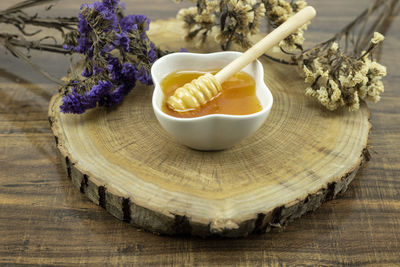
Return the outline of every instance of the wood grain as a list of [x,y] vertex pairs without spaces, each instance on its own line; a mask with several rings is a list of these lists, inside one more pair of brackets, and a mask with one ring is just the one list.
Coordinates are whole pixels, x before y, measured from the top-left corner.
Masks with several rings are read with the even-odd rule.
[[[363,104],[358,112],[339,111],[331,112],[323,110],[304,95],[306,86],[294,67],[262,59],[265,71],[264,79],[274,96],[274,104],[270,115],[260,130],[253,136],[230,149],[217,152],[202,152],[193,150],[179,144],[164,131],[158,123],[151,107],[152,87],[137,87],[122,104],[115,108],[95,110],[79,116],[59,113],[62,95],[57,94],[51,99],[49,110],[49,118],[65,170],[75,185],[93,201],[121,220],[126,220],[147,230],[167,234],[189,234],[203,236],[217,235],[235,237],[268,231],[273,227],[281,227],[289,221],[317,208],[324,202],[333,198],[340,192],[344,192],[361,165],[366,161],[368,133],[370,128],[368,108]],[[183,29],[182,23],[174,19],[154,21],[149,34],[154,43],[165,42],[164,49],[178,51],[181,44],[181,36],[175,32]],[[212,42],[200,52],[218,51],[218,46]],[[187,43],[189,51],[196,49]]]
[[[185,237],[173,238],[139,231],[127,223],[121,222],[90,201],[74,187],[64,172],[56,156],[56,150],[47,119],[47,107],[55,87],[0,48],[0,174],[0,264],[15,266],[26,264],[68,266],[79,264],[158,266],[162,265],[191,266],[289,266],[297,265],[310,266],[397,266],[400,260],[400,184],[398,180],[400,167],[400,119],[398,113],[400,109],[399,74],[400,65],[398,47],[400,32],[399,27],[392,27],[387,35],[381,55],[381,62],[388,67],[388,75],[385,79],[385,92],[381,102],[370,105],[372,129],[369,140],[369,144],[372,160],[358,173],[345,194],[288,225],[284,231],[232,240],[217,239],[209,240]],[[363,8],[368,5],[369,1],[342,1],[308,1],[317,8],[319,16],[314,20],[307,33],[309,43],[324,40],[349,21]],[[128,11],[151,14],[153,19],[173,17],[179,7],[166,0],[151,4],[147,1],[127,1]],[[68,62],[63,56],[36,53],[32,53],[34,60],[60,77],[66,72]],[[76,14],[80,1],[60,1],[61,8],[54,8],[51,12],[67,15]],[[0,10],[9,5],[6,1],[0,1]],[[398,25],[400,19],[394,18],[393,26]]]

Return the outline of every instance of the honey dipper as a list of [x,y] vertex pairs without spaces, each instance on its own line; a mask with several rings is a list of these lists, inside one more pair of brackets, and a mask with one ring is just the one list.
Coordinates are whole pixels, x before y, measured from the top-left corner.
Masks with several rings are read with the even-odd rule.
[[207,73],[177,89],[173,95],[168,98],[167,105],[172,109],[178,112],[183,112],[197,108],[211,101],[221,90],[221,84],[236,73],[242,69],[272,47],[309,21],[317,14],[313,7],[309,6],[301,10],[296,14],[278,27],[250,48],[244,53],[226,66],[214,75]]

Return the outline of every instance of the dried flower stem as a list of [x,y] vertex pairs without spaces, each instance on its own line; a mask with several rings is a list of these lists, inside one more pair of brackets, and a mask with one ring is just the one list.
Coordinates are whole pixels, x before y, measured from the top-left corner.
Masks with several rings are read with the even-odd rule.
[[59,44],[47,44],[41,43],[42,39],[37,41],[28,41],[22,38],[23,37],[18,35],[12,34],[8,34],[0,33],[0,42],[4,42],[7,41],[9,46],[21,47],[22,48],[38,50],[42,51],[58,53],[65,54],[71,54],[71,51],[66,50]]
[[49,28],[53,28],[58,30],[63,33],[67,30],[75,30],[78,21],[76,17],[70,17],[48,18],[43,18],[35,16],[30,16],[24,12],[20,11],[11,14],[0,15],[0,23],[5,23],[16,26],[20,31],[24,31],[25,25],[31,25],[41,27]]
[[[268,55],[264,56],[279,63],[299,66],[305,77],[305,81],[310,84],[305,94],[315,98],[327,108],[333,110],[342,106],[347,106],[352,110],[357,110],[361,99],[377,102],[383,89],[382,77],[386,75],[386,69],[371,58],[372,54],[383,39],[382,34],[386,33],[392,22],[391,18],[400,12],[399,0],[375,0],[373,4],[331,38],[309,49],[303,49],[303,28],[291,35],[279,44],[281,51],[291,56],[291,62]],[[141,42],[144,28],[128,32],[116,27],[112,34],[106,32],[93,30],[91,40],[84,36],[79,37],[77,30],[82,17],[56,18],[44,18],[29,15],[22,10],[29,7],[51,3],[57,0],[26,0],[0,12],[0,23],[12,25],[17,28],[20,34],[0,33],[0,43],[15,56],[22,59],[52,81],[61,82],[31,62],[18,48],[32,49],[65,54],[84,51],[88,57],[85,63],[87,71],[85,75],[92,75],[91,72],[99,73],[86,81],[75,78],[83,83],[81,87],[68,83],[67,88],[76,88],[76,94],[83,94],[94,84],[108,79],[108,75],[114,75],[115,70],[105,70],[111,66],[118,67],[111,60],[114,56],[103,58],[100,54],[108,53],[108,43],[112,46],[124,64],[133,64],[128,66],[135,68],[140,81],[146,83],[150,82],[147,74],[152,62],[148,59],[168,53],[157,48],[147,39]],[[187,32],[187,39],[197,39],[197,45],[201,45],[212,31],[217,31],[216,39],[223,49],[228,49],[235,42],[245,48],[252,46],[248,36],[258,33],[261,19],[265,17],[270,27],[277,27],[299,10],[308,4],[301,0],[286,1],[282,0],[197,0],[197,6],[187,9],[182,9],[177,16],[184,21]],[[90,23],[91,29],[105,29],[115,22],[105,19],[110,15],[109,11],[103,9],[91,14],[83,14]],[[31,32],[26,31],[26,24],[43,28],[52,28],[58,30],[68,45],[76,50],[65,49],[54,36],[46,36],[37,40],[28,40],[40,33],[41,29]],[[119,0],[103,0],[102,5],[116,5]],[[115,97],[120,97],[127,92],[128,88],[124,88],[124,94],[121,90],[115,93]],[[108,84],[101,84],[104,88],[113,91],[112,86]],[[114,15],[120,16],[119,10],[114,10]],[[110,103],[110,97],[100,103]],[[136,40],[129,45],[127,40]],[[88,46],[92,46],[93,51],[88,51]],[[71,93],[70,89],[66,89],[65,94]],[[369,20],[376,15],[374,22]],[[97,15],[102,12],[103,19]],[[85,110],[79,108],[79,113]]]
[[[375,31],[380,31],[383,35],[386,31],[384,32],[380,30],[382,23],[389,20],[392,16],[393,6],[397,4],[399,0],[375,0],[373,4],[367,8],[362,12],[352,21],[343,28],[331,38],[313,47],[302,51],[303,55],[312,51],[327,47],[334,42],[340,41],[345,36],[345,47],[344,52],[348,52],[348,44],[351,33],[354,35],[355,28],[361,24],[363,24],[362,28],[357,35],[357,40],[354,45],[353,54],[359,54],[365,47],[368,44],[369,40]],[[371,28],[365,33],[365,28],[368,22],[368,19],[373,15],[380,11],[381,13],[377,15],[377,21],[371,24]],[[379,8],[386,6],[390,1],[390,8],[384,9],[383,11]]]
[[[346,106],[352,111],[359,109],[360,101],[365,100],[376,102],[380,100],[380,95],[384,90],[382,79],[386,74],[386,68],[373,59],[372,54],[379,44],[384,38],[381,33],[385,33],[390,26],[392,16],[398,13],[400,8],[396,8],[399,2],[398,0],[376,0],[370,7],[366,9],[350,23],[331,38],[324,42],[304,51],[298,57],[293,57],[293,61],[297,61],[299,67],[305,78],[305,82],[310,85],[306,90],[306,95],[314,98],[329,110],[334,110],[341,107]],[[340,46],[341,42],[345,44],[342,50]],[[371,22],[370,20],[373,16],[377,17]]]
[[[18,49],[18,47],[29,49],[66,54],[70,54],[71,52],[64,49],[61,44],[58,43],[54,36],[46,36],[37,40],[29,41],[24,38],[27,37],[31,37],[38,34],[43,30],[39,29],[33,32],[27,32],[25,29],[26,25],[30,25],[47,28],[53,28],[59,31],[63,38],[66,31],[70,31],[75,29],[77,24],[77,18],[41,18],[36,15],[30,16],[22,10],[32,7],[51,3],[57,0],[27,0],[16,4],[0,12],[0,23],[5,24],[12,25],[19,30],[20,34],[0,33],[0,43],[13,55],[21,59],[45,77],[54,82],[63,85],[64,83],[44,70],[40,67],[32,62],[25,54]],[[44,43],[45,40],[53,40],[55,44],[48,43]]]
[[[328,109],[333,110],[346,105],[351,110],[358,110],[360,100],[379,101],[383,88],[382,77],[386,75],[386,68],[373,60],[372,54],[384,38],[381,33],[385,33],[390,26],[392,17],[399,12],[398,0],[375,0],[371,5],[331,38],[308,49],[303,49],[303,33],[307,26],[303,27],[280,42],[279,47],[282,53],[291,56],[289,62],[266,54],[265,57],[280,63],[299,66],[300,71],[304,74],[306,83],[310,85],[306,91],[306,95],[313,97]],[[283,0],[248,0],[242,1],[230,0],[197,0],[197,7],[181,10],[176,17],[183,20],[188,33],[187,39],[191,40],[201,33],[200,44],[206,41],[204,35],[216,28],[217,36],[216,40],[224,50],[229,48],[235,42],[245,48],[251,45],[248,37],[258,31],[258,25],[255,31],[240,30],[251,23],[258,24],[260,17],[265,17],[269,27],[275,28],[283,23],[294,14],[307,5],[306,1],[298,0],[289,1]],[[258,14],[257,21],[252,14],[257,10],[265,14]],[[230,28],[225,26],[226,21],[231,24]],[[204,17],[208,19],[204,25]]]
[[50,3],[57,1],[58,0],[27,0],[20,2],[10,7],[3,11],[0,11],[0,15],[10,14],[16,12],[20,11],[24,9],[45,4]]
[[37,65],[30,61],[28,57],[23,53],[20,51],[6,39],[2,39],[4,40],[0,40],[6,49],[10,51],[13,55],[23,60],[24,61],[34,69],[35,69],[45,77],[54,82],[60,85],[64,85],[65,84],[41,68]]

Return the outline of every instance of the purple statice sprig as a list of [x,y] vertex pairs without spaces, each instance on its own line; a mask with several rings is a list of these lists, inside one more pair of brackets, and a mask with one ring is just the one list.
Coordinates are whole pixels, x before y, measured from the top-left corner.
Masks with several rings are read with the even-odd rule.
[[63,102],[60,108],[63,113],[71,113],[80,114],[89,109],[99,106],[110,106],[120,103],[123,99],[135,86],[137,81],[146,85],[151,85],[152,81],[150,73],[151,66],[158,57],[163,55],[148,38],[146,32],[149,28],[150,19],[144,15],[133,15],[123,16],[121,5],[118,0],[104,0],[88,4],[83,4],[79,14],[78,31],[70,33],[65,39],[64,48],[83,55],[83,69],[80,77],[72,77],[70,82],[62,88],[63,96]]

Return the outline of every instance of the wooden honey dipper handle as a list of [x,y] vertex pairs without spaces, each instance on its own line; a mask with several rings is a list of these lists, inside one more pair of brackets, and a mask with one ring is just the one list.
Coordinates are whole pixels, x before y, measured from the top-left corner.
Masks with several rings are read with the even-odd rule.
[[216,74],[214,75],[217,81],[221,84],[236,73],[270,49],[275,45],[288,36],[303,25],[311,20],[316,14],[315,8],[308,6],[301,10],[262,39],[244,53],[239,57],[226,66]]
[[177,89],[174,94],[168,98],[167,103],[170,108],[178,112],[184,112],[201,106],[212,100],[221,90],[221,84],[246,66],[293,32],[300,27],[309,21],[317,14],[313,7],[309,6],[300,11],[262,39],[244,53],[222,69],[215,75],[208,73]]

